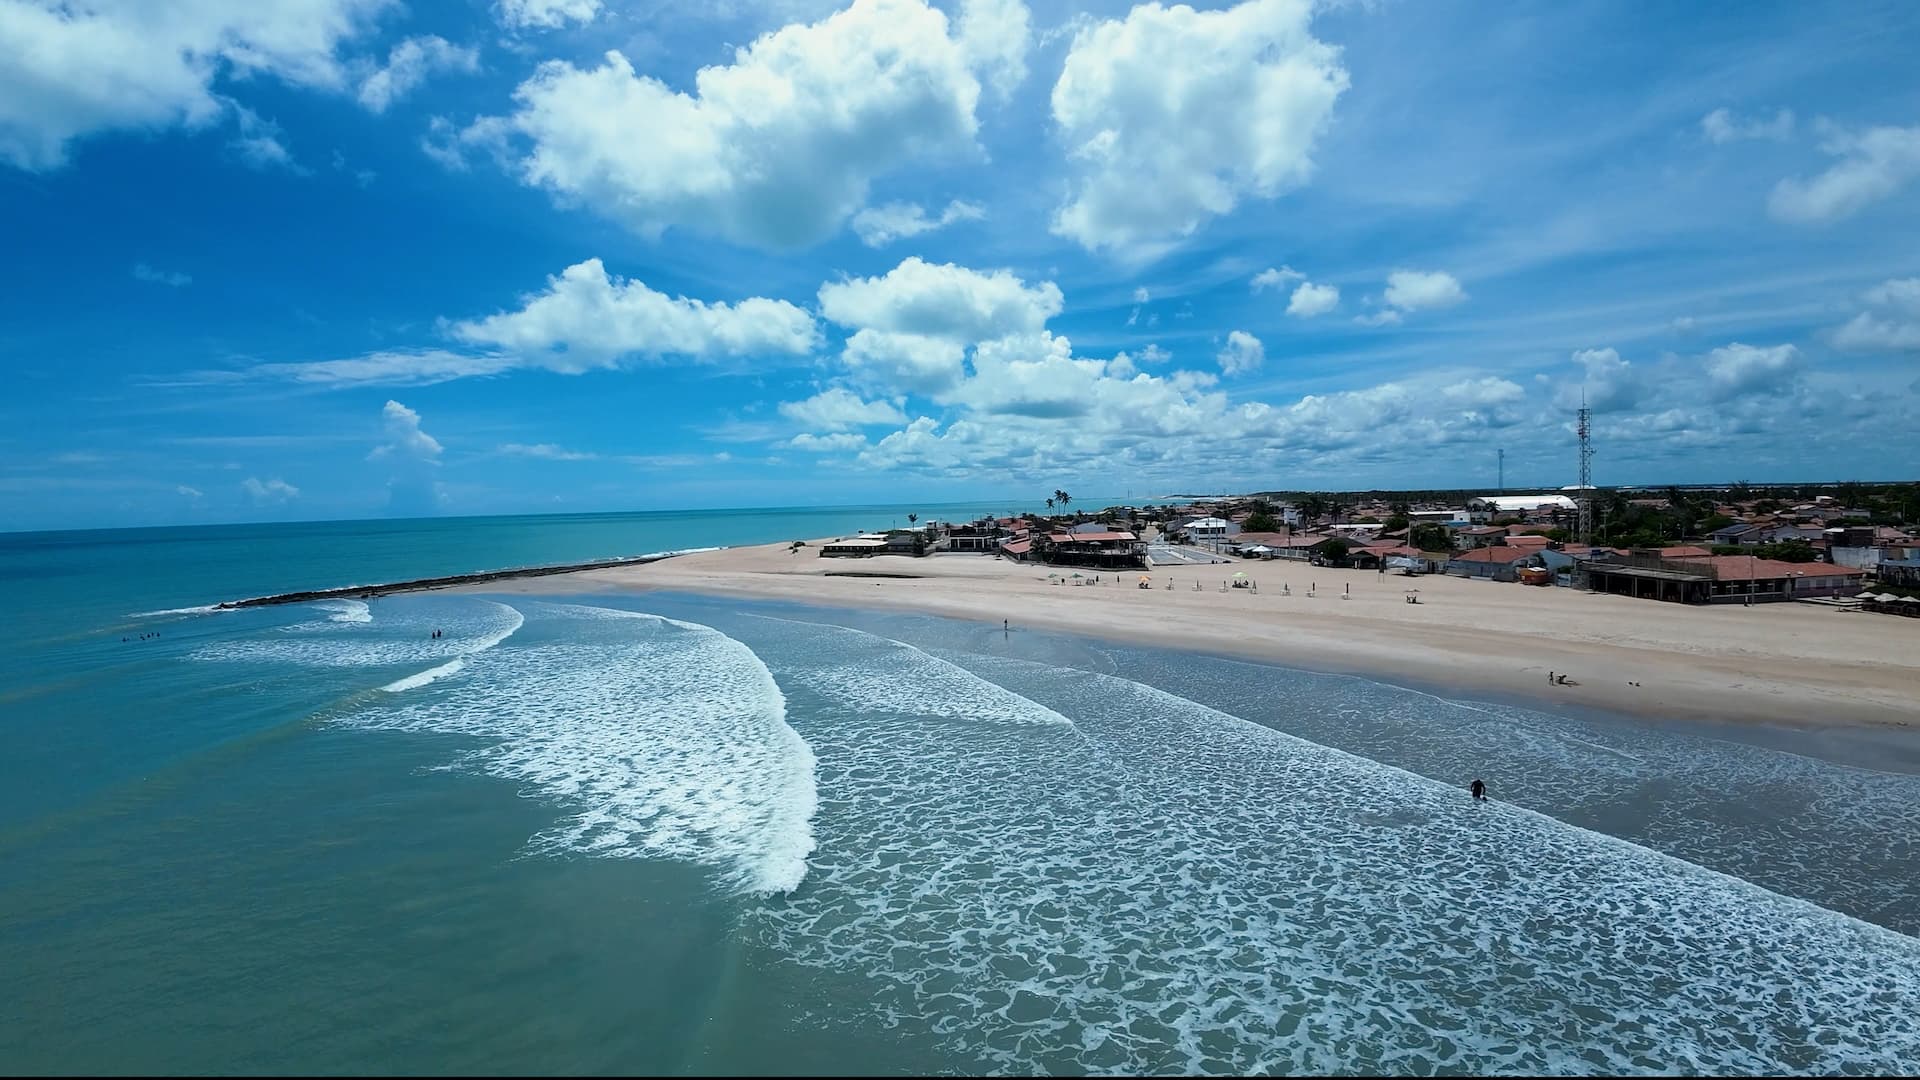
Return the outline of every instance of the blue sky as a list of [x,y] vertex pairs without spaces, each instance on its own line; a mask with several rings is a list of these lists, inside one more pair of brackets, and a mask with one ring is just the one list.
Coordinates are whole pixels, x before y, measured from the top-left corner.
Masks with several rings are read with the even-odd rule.
[[0,529],[378,516],[989,499],[1049,493],[1490,484],[1502,448],[1510,487],[1573,482],[1572,413],[1583,392],[1595,409],[1597,483],[1911,478],[1920,471],[1920,5],[1542,3],[1501,10],[1454,2],[1024,5],[1016,1],[639,5],[610,0],[0,0]]

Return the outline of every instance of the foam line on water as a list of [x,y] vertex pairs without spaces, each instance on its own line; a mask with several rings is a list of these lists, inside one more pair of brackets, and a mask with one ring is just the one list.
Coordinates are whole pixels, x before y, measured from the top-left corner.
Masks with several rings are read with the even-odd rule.
[[[188,654],[195,661],[256,663],[314,668],[370,668],[427,665],[437,666],[491,647],[518,628],[523,618],[514,607],[490,600],[460,597],[436,602],[433,607],[384,608],[382,620],[374,624],[346,623],[318,620],[282,628],[283,632],[271,636],[207,642]],[[433,629],[445,629],[443,638],[430,637]]]
[[1005,723],[1072,726],[1073,721],[1067,716],[908,643],[846,626],[754,614],[753,619],[826,630],[856,637],[887,651],[885,663],[855,661],[813,671],[806,676],[815,688],[862,709],[909,713],[953,719]]
[[425,686],[462,670],[470,659],[499,645],[519,630],[524,623],[524,616],[510,605],[495,604],[510,614],[503,628],[477,641],[463,654],[435,667],[395,681],[380,688],[388,693],[398,693]]
[[1507,804],[1475,804],[1462,791],[1122,677],[967,655],[967,670],[1076,718],[1084,740],[1013,725],[927,725],[903,716],[833,716],[806,725],[820,763],[820,842],[808,888],[758,911],[764,941],[794,962],[858,973],[874,990],[871,1010],[939,1041],[964,1071],[1034,1073],[1501,1072],[1590,1073],[1894,1071],[1920,1053],[1920,942],[1649,850]]
[[565,817],[533,839],[530,851],[602,857],[674,858],[713,867],[728,889],[767,895],[795,890],[807,873],[817,798],[813,750],[786,721],[786,700],[767,665],[749,647],[709,626],[642,613],[578,605],[530,604],[533,617],[570,623],[559,634],[496,655],[442,694],[356,714],[343,721],[360,727],[468,735],[488,744],[455,763],[497,777],[565,809]]
[[328,613],[328,621],[336,623],[368,623],[373,621],[370,605],[366,601],[354,599],[338,599],[318,602],[315,606],[319,609]]
[[1455,702],[1387,684],[1209,657],[1186,657],[1175,665],[1151,652],[1122,649],[1120,654],[1158,686],[1310,739],[1457,784],[1476,774],[1490,780],[1496,795],[1735,876],[1905,933],[1920,936],[1920,836],[1920,776],[1835,763],[1787,750],[1629,721],[1582,718],[1505,704]]
[[134,613],[128,614],[127,618],[148,618],[212,614],[233,610],[228,608],[223,608],[216,604],[211,604]]

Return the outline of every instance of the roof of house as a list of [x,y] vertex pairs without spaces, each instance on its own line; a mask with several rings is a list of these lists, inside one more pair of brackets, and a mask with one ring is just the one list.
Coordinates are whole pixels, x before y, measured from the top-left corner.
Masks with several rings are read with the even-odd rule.
[[1382,557],[1398,556],[1415,557],[1425,557],[1425,553],[1417,548],[1402,544],[1374,544],[1362,549]]
[[1687,558],[1710,557],[1713,553],[1706,549],[1689,545],[1681,545],[1657,549],[1657,554],[1663,558]]
[[1536,554],[1535,549],[1520,547],[1487,547],[1454,555],[1450,561],[1458,562],[1507,564]]
[[1506,546],[1534,550],[1538,550],[1547,546],[1552,542],[1548,537],[1536,534],[1527,534],[1523,535],[1509,535],[1506,539]]
[[1031,541],[1027,539],[1005,541],[1000,546],[1000,550],[1010,554],[1025,554],[1030,550]]
[[1106,531],[1069,534],[1054,534],[1049,538],[1057,542],[1086,541],[1132,541],[1138,538],[1132,532],[1124,531]]
[[1865,571],[1821,563],[1795,563],[1737,555],[1728,555],[1686,560],[1690,563],[1711,565],[1719,580],[1748,580],[1782,578],[1795,576],[1821,578],[1846,577],[1864,577]]
[[871,549],[885,547],[887,542],[885,538],[864,537],[839,540],[822,545],[826,549],[842,548],[865,549]]

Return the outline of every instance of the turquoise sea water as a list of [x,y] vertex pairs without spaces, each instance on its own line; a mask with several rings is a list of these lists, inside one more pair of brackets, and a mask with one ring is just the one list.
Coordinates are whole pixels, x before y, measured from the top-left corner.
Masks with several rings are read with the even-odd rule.
[[[1920,1053],[1920,776],[1852,767],[1650,723],[1444,698],[1375,682],[930,618],[668,595],[544,597],[427,594],[206,614],[178,610],[237,596],[504,566],[833,534],[891,523],[892,508],[153,530],[0,536],[8,599],[0,691],[0,1067],[9,1072],[1471,1072],[1903,1072]],[[1475,805],[1461,788],[1478,774],[1498,798]]]

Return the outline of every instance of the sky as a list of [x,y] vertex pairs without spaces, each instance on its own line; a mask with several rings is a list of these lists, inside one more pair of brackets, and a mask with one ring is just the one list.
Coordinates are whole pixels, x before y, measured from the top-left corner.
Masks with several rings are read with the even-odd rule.
[[1593,408],[1596,484],[1912,479],[1920,467],[1920,6],[1906,2],[1483,5],[1452,0],[1260,0],[1200,7],[981,0],[645,4],[606,0],[0,0],[0,530],[242,521],[1042,498],[1057,488],[1149,497],[1183,491],[1493,486],[1501,450],[1508,490],[1575,482],[1574,410]]

